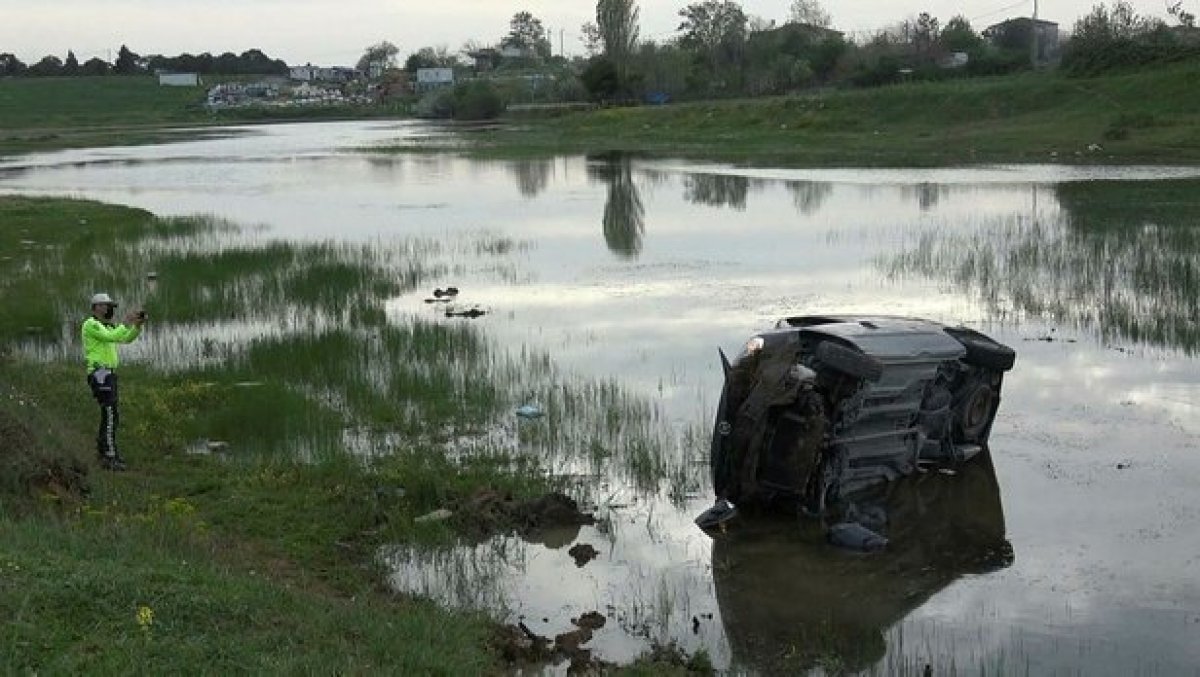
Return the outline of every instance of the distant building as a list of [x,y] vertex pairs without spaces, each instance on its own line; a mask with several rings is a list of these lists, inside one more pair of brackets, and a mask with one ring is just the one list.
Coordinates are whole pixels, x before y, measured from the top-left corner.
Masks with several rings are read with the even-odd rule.
[[453,68],[421,68],[416,71],[417,81],[417,87],[418,91],[426,91],[454,85],[455,79]]
[[294,66],[289,69],[289,76],[292,81],[301,82],[319,82],[342,83],[353,81],[360,75],[356,69],[345,67],[320,67],[309,64],[302,66]]
[[474,68],[478,71],[489,71],[495,68],[500,62],[502,57],[500,51],[494,48],[489,47],[476,50],[469,52],[468,55],[474,62]]
[[189,87],[196,87],[201,85],[200,76],[195,73],[173,73],[159,72],[158,77],[160,86]]
[[958,51],[951,52],[938,60],[938,66],[943,69],[952,70],[962,68],[969,64],[970,58],[967,52]]
[[289,76],[291,80],[302,82],[311,82],[317,79],[317,72],[321,69],[309,63],[303,66],[294,66],[289,69]]
[[1060,53],[1060,44],[1059,25],[1054,22],[1033,19],[1026,17],[1018,17],[990,26],[982,31],[982,35],[997,47],[1012,50],[1032,50],[1031,42],[1036,30],[1037,44],[1037,61],[1044,63],[1057,59]]
[[499,53],[502,60],[517,60],[536,59],[538,55],[535,49],[527,49],[517,45],[510,44],[504,45],[500,48]]

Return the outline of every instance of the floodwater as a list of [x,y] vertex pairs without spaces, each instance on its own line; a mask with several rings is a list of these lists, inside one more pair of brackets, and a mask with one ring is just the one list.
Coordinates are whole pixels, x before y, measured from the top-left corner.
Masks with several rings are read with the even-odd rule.
[[[999,167],[927,170],[777,170],[605,157],[506,162],[469,160],[452,154],[392,155],[376,149],[437,131],[417,124],[341,123],[257,127],[223,139],[35,155],[0,163],[0,192],[74,195],[143,207],[162,215],[208,214],[249,227],[258,240],[371,244],[402,236],[454,243],[481,238],[504,246],[450,246],[438,283],[461,288],[460,305],[489,311],[471,325],[498,351],[547,353],[558,369],[581,381],[611,381],[648,404],[667,459],[639,483],[613,465],[563,463],[601,523],[530,540],[504,536],[440,551],[389,549],[393,585],[453,605],[481,608],[547,636],[570,630],[569,619],[596,609],[610,618],[589,646],[604,660],[629,660],[654,641],[707,652],[716,666],[736,671],[920,673],[927,664],[964,673],[1200,674],[1200,313],[1200,168]],[[903,314],[974,326],[1018,350],[991,439],[992,452],[953,476],[927,475],[897,483],[886,496],[891,551],[868,557],[832,550],[795,520],[737,524],[714,541],[690,522],[711,502],[705,444],[721,379],[717,347],[736,353],[746,338],[787,315],[823,312]],[[388,319],[454,322],[420,290],[387,299]],[[566,552],[573,543],[592,543],[600,557],[580,568]],[[163,360],[167,348],[150,341],[128,359]],[[504,435],[555,423],[507,419]]]

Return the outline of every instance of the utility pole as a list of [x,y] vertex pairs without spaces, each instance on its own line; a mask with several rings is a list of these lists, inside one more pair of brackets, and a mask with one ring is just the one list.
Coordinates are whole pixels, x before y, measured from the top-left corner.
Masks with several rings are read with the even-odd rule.
[[1039,14],[1039,0],[1033,0],[1033,11],[1031,25],[1031,67],[1036,70],[1039,64],[1039,30],[1038,26]]

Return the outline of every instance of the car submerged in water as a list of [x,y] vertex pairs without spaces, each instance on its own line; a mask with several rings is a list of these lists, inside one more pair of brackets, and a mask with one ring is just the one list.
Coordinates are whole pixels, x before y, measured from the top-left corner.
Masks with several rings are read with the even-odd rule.
[[[920,319],[883,316],[825,315],[786,318],[771,331],[752,337],[732,365],[722,352],[725,380],[714,427],[710,457],[716,504],[695,520],[705,530],[723,524],[741,507],[787,506],[821,518],[825,523],[845,527],[856,493],[928,468],[948,468],[968,461],[985,450],[999,403],[1004,374],[1015,365],[1014,351],[979,332]],[[841,534],[866,550],[883,538],[865,530]]]

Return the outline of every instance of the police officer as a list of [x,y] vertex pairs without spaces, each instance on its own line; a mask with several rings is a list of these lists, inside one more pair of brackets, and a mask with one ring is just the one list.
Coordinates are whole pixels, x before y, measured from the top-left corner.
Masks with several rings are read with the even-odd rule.
[[87,380],[93,395],[100,407],[100,422],[97,437],[97,448],[102,468],[114,471],[123,471],[127,466],[117,450],[116,435],[119,422],[118,401],[118,383],[115,371],[119,365],[117,343],[130,343],[137,339],[146,318],[144,310],[127,314],[123,324],[112,324],[117,304],[107,293],[97,293],[91,299],[92,316],[85,320],[82,326],[83,346],[88,375]]

